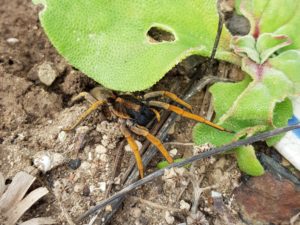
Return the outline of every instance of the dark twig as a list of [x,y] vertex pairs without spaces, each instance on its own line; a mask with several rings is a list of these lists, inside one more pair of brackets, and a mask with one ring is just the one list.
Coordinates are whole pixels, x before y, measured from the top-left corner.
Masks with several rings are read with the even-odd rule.
[[180,162],[174,163],[170,165],[163,169],[161,169],[130,185],[129,185],[122,190],[115,194],[111,197],[103,201],[92,208],[78,218],[77,221],[79,221],[92,214],[119,198],[124,196],[131,191],[163,175],[166,170],[175,167],[181,167],[188,164],[192,163],[192,162],[218,154],[223,153],[226,151],[236,148],[240,146],[251,144],[258,141],[262,141],[266,139],[286,132],[292,130],[300,128],[300,123],[284,127],[258,134],[254,136],[232,143],[219,147],[211,149],[210,151],[203,152],[199,154]]
[[219,20],[218,24],[217,33],[214,44],[213,48],[211,53],[210,60],[213,60],[215,56],[219,43],[222,32],[223,24],[224,24],[223,20],[223,16],[222,16],[219,11]]
[[112,188],[113,183],[114,179],[116,176],[117,172],[118,172],[120,167],[120,163],[124,153],[124,147],[126,144],[126,140],[123,140],[119,145],[117,151],[116,157],[115,158],[113,170],[111,176],[111,181],[110,179],[108,187],[105,193],[105,197],[106,199],[109,195]]

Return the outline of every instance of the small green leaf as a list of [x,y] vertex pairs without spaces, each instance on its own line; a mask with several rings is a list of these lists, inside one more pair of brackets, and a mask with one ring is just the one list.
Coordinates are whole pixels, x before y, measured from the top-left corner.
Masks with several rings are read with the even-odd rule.
[[[157,166],[158,169],[162,169],[168,166],[169,165],[171,165],[166,161],[162,161],[158,163]],[[175,162],[180,162],[184,160],[184,158],[177,158],[179,159],[175,159],[174,162],[177,163]],[[183,167],[188,168],[190,167],[190,164],[188,164]]]
[[257,63],[260,63],[260,58],[259,54],[256,49],[256,41],[254,37],[250,35],[247,35],[243,36],[237,36],[232,38],[231,47],[234,49],[235,53],[243,57],[244,56],[248,57],[252,60]]
[[268,33],[262,33],[264,34],[260,35],[257,41],[256,48],[260,56],[260,64],[264,63],[267,59],[268,59],[277,51],[282,48],[291,44],[291,40],[285,35],[279,35]]
[[236,149],[235,154],[240,170],[250,175],[255,176],[260,176],[264,174],[264,169],[257,158],[255,154],[255,152],[253,146],[243,146],[245,147],[240,147]]
[[[290,119],[293,112],[293,109],[291,100],[287,98],[282,102],[276,104],[274,111],[273,118],[273,122],[275,127],[282,127],[287,125],[288,124],[288,120]],[[285,135],[283,134],[267,139],[266,141],[268,145],[269,146],[273,146]]]

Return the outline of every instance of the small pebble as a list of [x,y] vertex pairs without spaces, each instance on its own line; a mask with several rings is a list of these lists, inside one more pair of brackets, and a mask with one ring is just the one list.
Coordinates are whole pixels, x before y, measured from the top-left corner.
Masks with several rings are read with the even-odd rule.
[[10,38],[6,39],[7,43],[11,44],[15,44],[19,42],[19,39],[15,38],[11,37],[13,38]]
[[62,144],[66,139],[66,137],[67,135],[65,131],[61,131],[58,135],[58,139]]
[[94,192],[96,188],[95,185],[90,185],[89,189],[91,194],[92,193]]
[[52,84],[57,77],[58,76],[58,72],[53,68],[52,63],[48,62],[45,62],[38,66],[37,70],[37,74],[40,81],[46,85],[49,86]]
[[109,140],[105,139],[102,139],[101,142],[102,145],[106,147],[107,146],[109,145]]
[[165,219],[168,225],[169,224],[173,224],[175,222],[175,218],[171,215],[169,211],[166,211],[165,214]]
[[87,185],[85,185],[82,192],[83,196],[84,196],[88,197],[89,196],[91,191],[90,190],[89,186]]
[[102,154],[107,153],[108,149],[107,151],[107,147],[106,149],[103,145],[97,145],[95,151],[96,154]]
[[79,193],[83,190],[84,186],[84,184],[80,183],[76,183],[78,184],[75,184],[73,189],[75,193]]
[[90,169],[91,165],[91,164],[85,161],[86,162],[82,162],[80,167],[82,170],[86,170]]
[[139,218],[140,217],[142,212],[140,208],[136,207],[135,207],[131,209],[131,215],[135,218]]
[[106,206],[105,209],[106,212],[112,212],[112,206],[110,204]]
[[74,170],[78,169],[79,168],[81,164],[81,160],[79,158],[77,159],[71,159],[68,163],[68,167]]
[[172,157],[176,156],[178,152],[178,150],[174,148],[175,149],[170,150],[169,153],[171,156]]
[[92,161],[94,157],[93,158],[93,153],[92,152],[88,152],[88,161]]
[[[128,143],[124,148],[125,151],[127,152],[131,152],[132,151],[130,146],[129,145]],[[142,143],[136,140],[137,141],[135,141],[137,145],[139,150],[142,148]]]
[[121,177],[119,176],[114,178],[114,183],[115,185],[119,185],[121,182]]
[[99,188],[101,192],[105,192],[106,190],[106,182],[99,182]]
[[99,158],[102,162],[108,162],[108,158],[107,154],[101,154]]
[[41,152],[37,152],[33,157],[33,162],[34,166],[44,173],[45,173],[56,167],[65,163],[65,158],[62,154],[53,152],[51,151],[39,151]]
[[183,200],[181,200],[180,203],[180,209],[184,209],[183,210],[189,211],[190,207],[190,204]]

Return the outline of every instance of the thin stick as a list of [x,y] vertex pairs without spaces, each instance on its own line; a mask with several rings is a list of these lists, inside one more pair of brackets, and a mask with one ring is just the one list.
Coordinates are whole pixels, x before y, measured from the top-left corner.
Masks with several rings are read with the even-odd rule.
[[101,202],[83,214],[76,220],[77,222],[83,219],[109,204],[115,200],[124,196],[131,191],[163,175],[166,170],[175,167],[181,167],[188,164],[192,163],[192,162],[218,154],[223,153],[229,150],[236,148],[240,146],[251,144],[258,141],[262,141],[266,139],[286,132],[292,130],[300,128],[299,122],[298,124],[276,129],[271,131],[264,132],[248,138],[246,139],[240,140],[236,142],[225,145],[220,147],[214,148],[209,151],[204,152],[187,159],[180,162],[174,163],[170,165],[163,169],[161,169],[126,187],[122,190],[115,194],[109,198]]
[[220,11],[219,13],[219,17],[218,26],[217,33],[214,44],[210,58],[210,60],[213,60],[215,56],[219,43],[222,32],[223,25],[224,21],[223,23],[223,17],[224,16],[220,15]]

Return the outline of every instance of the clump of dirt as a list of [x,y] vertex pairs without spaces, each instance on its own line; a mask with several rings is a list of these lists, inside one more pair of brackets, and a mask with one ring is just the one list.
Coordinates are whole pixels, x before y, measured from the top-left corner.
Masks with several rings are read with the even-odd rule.
[[[111,179],[112,169],[117,152],[115,150],[120,143],[121,138],[117,121],[108,122],[101,112],[96,112],[84,122],[74,132],[65,132],[61,129],[70,126],[88,106],[87,102],[81,102],[71,105],[70,98],[83,91],[88,91],[98,84],[70,66],[56,51],[51,45],[40,26],[38,16],[38,8],[33,5],[30,0],[22,1],[2,0],[0,7],[0,116],[0,171],[5,175],[7,182],[19,171],[32,165],[33,156],[38,152],[43,151],[55,152],[64,156],[68,162],[44,174],[40,174],[36,186],[45,186],[50,190],[49,194],[33,208],[26,213],[24,218],[32,218],[37,216],[50,216],[58,219],[59,224],[67,224],[69,219],[74,219],[103,199]],[[189,176],[182,176],[176,171],[170,178],[160,179],[137,190],[125,201],[124,206],[113,218],[113,224],[175,224],[183,221],[190,216],[188,207],[193,205],[193,189]],[[231,197],[232,189],[237,185],[239,176],[235,161],[229,158],[214,158],[202,162],[196,166],[195,175],[201,177],[201,187],[217,185],[214,189],[223,194],[224,199],[228,202]],[[182,142],[191,142],[191,129],[195,123],[181,118],[177,123],[173,132],[169,133],[169,141]],[[200,205],[196,213],[200,212],[204,220],[212,223],[215,218],[210,200],[210,191],[205,191],[200,199]],[[38,66],[44,63],[49,63],[57,73],[54,82],[49,85],[42,82],[37,75]],[[188,77],[180,75],[179,67],[156,85],[155,89],[166,89],[176,78],[176,82],[186,83]],[[192,103],[195,107],[195,114],[206,110],[200,105],[206,93],[201,93],[193,98]],[[177,149],[177,156],[192,154],[191,148],[187,146],[167,146]],[[131,152],[124,152],[121,171],[124,172],[133,158]],[[147,169],[147,174],[156,169],[156,164],[163,158],[159,155]],[[118,179],[115,179],[116,189],[120,188]],[[79,168],[71,164],[77,159]]]

